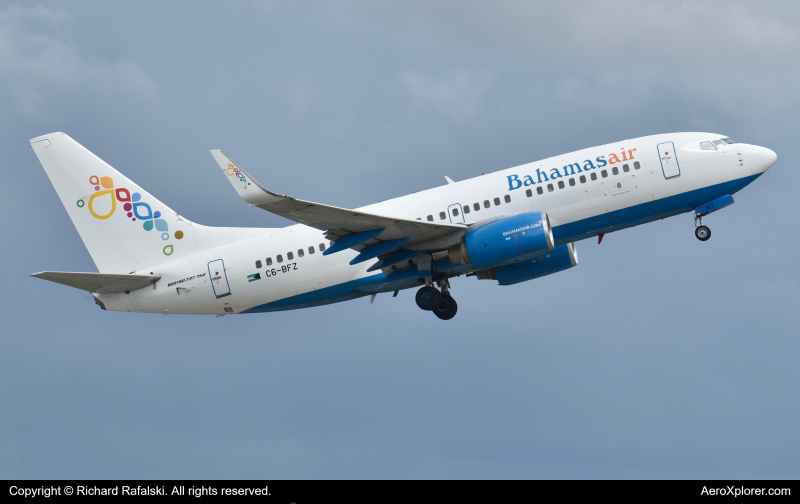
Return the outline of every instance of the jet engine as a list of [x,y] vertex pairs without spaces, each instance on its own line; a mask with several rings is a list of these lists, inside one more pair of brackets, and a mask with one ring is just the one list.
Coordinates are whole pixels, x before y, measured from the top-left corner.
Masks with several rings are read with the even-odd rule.
[[510,285],[530,280],[568,269],[578,264],[578,259],[575,244],[571,243],[554,248],[549,252],[533,259],[528,259],[511,264],[477,271],[474,275],[479,279],[496,279],[500,285]]
[[447,251],[451,264],[471,264],[476,270],[532,258],[553,250],[554,242],[549,220],[546,213],[538,212],[529,212],[501,219],[469,232],[462,238],[461,243]]

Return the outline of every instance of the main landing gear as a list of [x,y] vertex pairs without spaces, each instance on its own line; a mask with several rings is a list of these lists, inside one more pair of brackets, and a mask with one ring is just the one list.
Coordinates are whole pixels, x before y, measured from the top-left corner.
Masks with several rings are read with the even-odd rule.
[[[695,216],[695,227],[696,225],[695,234],[696,238],[701,241],[707,241],[711,236],[711,231],[709,227],[703,224],[702,216]],[[698,221],[700,225],[697,225]]]
[[416,303],[422,310],[431,311],[439,318],[443,320],[447,320],[451,319],[456,315],[458,307],[456,302],[449,293],[449,283],[446,278],[437,282],[441,289],[441,292],[431,285],[426,285],[418,290],[416,296]]

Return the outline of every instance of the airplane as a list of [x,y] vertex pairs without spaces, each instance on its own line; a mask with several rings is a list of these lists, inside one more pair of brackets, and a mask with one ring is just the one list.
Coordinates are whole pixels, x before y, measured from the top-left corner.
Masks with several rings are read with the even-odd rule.
[[451,294],[450,278],[464,276],[510,285],[536,279],[577,266],[576,242],[606,234],[688,212],[694,212],[696,238],[705,242],[712,234],[702,218],[734,203],[733,195],[769,169],[778,158],[772,150],[711,133],[676,133],[647,136],[580,150],[457,182],[445,176],[448,184],[356,209],[347,209],[299,199],[269,190],[219,149],[210,152],[224,175],[244,202],[296,222],[285,228],[208,227],[192,222],[171,209],[62,132],[30,139],[33,149],[100,272],[39,272],[31,276],[89,291],[102,310],[172,314],[235,314],[268,312],[312,307],[381,294],[416,288],[415,304],[443,320],[453,319],[459,307]]

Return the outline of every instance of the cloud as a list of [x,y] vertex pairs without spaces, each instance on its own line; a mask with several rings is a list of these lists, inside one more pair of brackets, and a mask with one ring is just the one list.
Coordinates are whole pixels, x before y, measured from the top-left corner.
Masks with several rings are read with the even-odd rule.
[[16,6],[9,6],[8,8],[0,12],[0,22],[7,21],[17,23],[23,23],[31,21],[47,23],[51,25],[58,25],[72,20],[74,18],[65,9],[48,9],[42,6],[37,6],[33,8],[23,8]]
[[479,106],[481,98],[494,80],[494,76],[488,73],[482,73],[478,74],[458,71],[448,78],[435,78],[416,72],[407,71],[400,74],[400,79],[413,99],[421,104],[431,105],[440,112],[451,116],[457,120],[464,120],[474,116]]
[[44,7],[24,8],[12,6],[0,11],[0,82],[12,86],[11,95],[16,97],[17,104],[23,107],[40,102],[48,89],[57,88],[100,90],[117,90],[144,100],[154,99],[158,89],[157,85],[143,70],[133,63],[125,61],[92,63],[85,60],[76,49],[56,36],[73,17],[62,9],[48,9]]
[[800,15],[800,8],[792,3],[767,1],[756,3],[711,0],[687,2],[619,0],[612,2],[587,2],[583,1],[539,2],[504,0],[489,3],[452,1],[432,2],[411,0],[403,3],[355,2],[345,5],[329,4],[322,10],[326,20],[342,30],[375,32],[406,44],[424,47],[429,51],[443,51],[517,58],[522,54],[547,62],[574,64],[576,59],[585,62],[600,60],[605,64],[615,64],[618,72],[626,72],[629,57],[658,62],[666,68],[689,61],[716,67],[734,64],[740,67],[773,63],[800,52],[800,35],[794,28]]

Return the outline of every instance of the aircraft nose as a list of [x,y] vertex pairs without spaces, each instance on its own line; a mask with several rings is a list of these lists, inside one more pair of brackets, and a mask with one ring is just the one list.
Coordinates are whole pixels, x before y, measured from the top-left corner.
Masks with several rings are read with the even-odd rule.
[[777,158],[776,153],[770,149],[758,146],[750,145],[748,150],[751,166],[754,172],[758,173],[762,173],[769,169],[775,162]]

